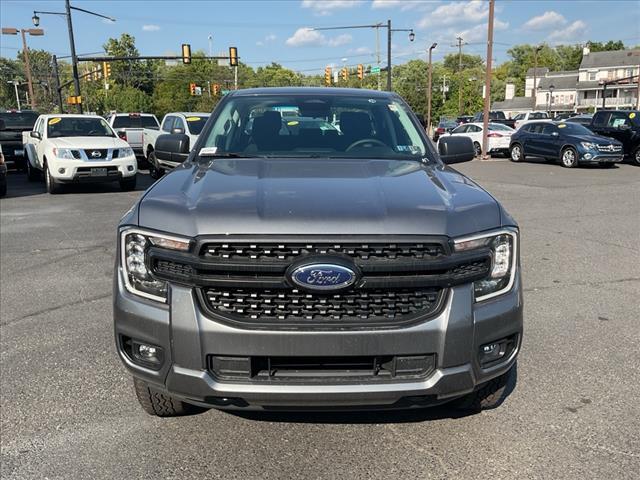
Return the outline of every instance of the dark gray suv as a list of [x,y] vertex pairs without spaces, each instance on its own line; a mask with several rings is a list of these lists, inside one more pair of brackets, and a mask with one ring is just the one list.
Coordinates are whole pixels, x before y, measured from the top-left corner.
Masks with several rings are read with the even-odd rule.
[[[185,163],[155,183],[123,218],[118,229],[118,256],[114,279],[114,317],[116,346],[121,359],[132,374],[138,399],[148,413],[161,416],[179,415],[209,408],[238,409],[370,409],[426,407],[454,400],[457,407],[474,410],[498,406],[514,382],[516,358],[522,341],[523,309],[517,224],[493,197],[474,182],[446,165],[474,158],[473,144],[467,137],[443,137],[436,151],[413,113],[398,95],[386,92],[330,88],[265,88],[232,92],[219,103],[194,146],[185,135],[164,135],[165,150],[178,154],[190,153]],[[319,119],[304,124],[296,119]]]

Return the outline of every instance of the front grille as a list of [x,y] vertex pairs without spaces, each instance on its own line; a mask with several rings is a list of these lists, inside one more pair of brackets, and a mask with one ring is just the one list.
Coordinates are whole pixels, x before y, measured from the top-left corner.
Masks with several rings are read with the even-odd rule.
[[297,289],[281,290],[229,288],[211,288],[204,290],[204,299],[209,310],[213,313],[241,321],[247,319],[266,324],[330,325],[335,323],[339,325],[376,324],[399,320],[404,321],[433,313],[439,306],[443,290],[438,288],[353,290],[331,294],[302,291]]
[[597,149],[601,152],[618,152],[622,151],[622,146],[618,145],[597,145]]
[[[90,160],[94,160],[105,159],[108,157],[108,149],[84,149],[86,157]],[[96,152],[100,153],[100,156],[94,156],[92,152]]]
[[438,257],[445,254],[442,244],[418,243],[351,243],[347,244],[335,243],[314,243],[298,242],[296,243],[209,243],[204,246],[203,250],[205,258],[213,258],[229,260],[268,260],[289,261],[301,256],[326,254],[331,255],[345,255],[357,260],[418,260]]

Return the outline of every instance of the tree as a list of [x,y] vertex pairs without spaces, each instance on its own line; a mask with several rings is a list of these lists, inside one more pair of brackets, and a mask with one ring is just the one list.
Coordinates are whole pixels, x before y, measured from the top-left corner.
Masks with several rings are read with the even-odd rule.
[[625,46],[622,40],[614,41],[610,40],[605,43],[601,42],[595,42],[591,41],[587,42],[587,46],[588,46],[591,52],[612,51],[621,50],[625,50]]
[[[480,67],[484,66],[484,62],[481,56],[462,53],[461,59],[462,61],[462,70],[466,69]],[[459,69],[459,63],[460,58],[458,53],[453,53],[445,56],[443,62],[445,68],[452,72],[457,72]]]
[[[111,66],[111,76],[110,81],[131,87],[138,88],[148,93],[153,92],[153,81],[152,74],[154,63],[137,60],[129,61],[116,61],[110,62]],[[105,52],[108,56],[119,57],[135,57],[140,56],[139,52],[135,45],[135,37],[123,32],[119,39],[109,38],[107,42],[103,45]]]
[[287,69],[276,63],[273,63],[264,67],[258,67],[252,86],[274,87],[285,86],[302,86],[302,81],[301,76],[289,69]]

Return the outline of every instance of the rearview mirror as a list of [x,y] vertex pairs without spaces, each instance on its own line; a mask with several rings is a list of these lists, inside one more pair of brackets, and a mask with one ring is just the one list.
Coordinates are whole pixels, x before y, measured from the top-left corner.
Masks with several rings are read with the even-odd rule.
[[453,164],[471,161],[475,156],[475,150],[471,138],[464,136],[454,135],[444,137],[440,137],[438,144],[438,150],[440,155],[440,159],[446,164]]
[[181,128],[177,127],[172,129],[171,133],[175,135],[184,134],[185,132],[183,128]]
[[37,131],[31,131],[30,134],[31,137],[34,138],[41,139],[41,134]]

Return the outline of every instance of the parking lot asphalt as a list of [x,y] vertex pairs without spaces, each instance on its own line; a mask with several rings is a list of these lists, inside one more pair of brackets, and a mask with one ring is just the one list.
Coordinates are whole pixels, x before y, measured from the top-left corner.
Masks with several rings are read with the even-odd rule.
[[137,404],[130,379],[115,353],[112,330],[111,286],[117,222],[152,180],[141,174],[138,191],[123,193],[114,185],[71,188],[63,195],[47,196],[43,184],[29,184],[23,174],[10,174],[8,197],[0,200],[1,320],[0,420],[1,478],[273,478],[426,479],[459,478],[619,479],[640,477],[640,212],[640,168],[625,164],[610,168],[568,169],[542,162],[515,164],[505,161],[476,161],[456,167],[492,192],[520,223],[525,297],[525,340],[519,361],[517,387],[499,408],[463,418],[447,407],[410,412],[258,414],[242,415],[213,410],[198,416],[169,419],[150,418]]

